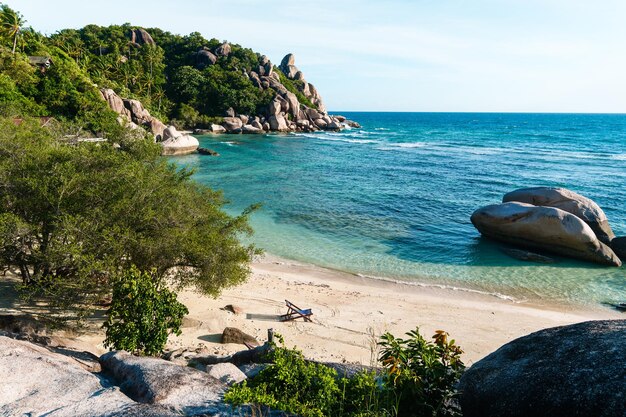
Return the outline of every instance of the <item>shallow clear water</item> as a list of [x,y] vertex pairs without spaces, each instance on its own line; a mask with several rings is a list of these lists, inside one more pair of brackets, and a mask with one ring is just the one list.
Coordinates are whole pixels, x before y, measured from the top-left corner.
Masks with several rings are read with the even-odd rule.
[[518,261],[502,253],[499,245],[482,238],[468,220],[472,212],[483,205],[500,202],[503,194],[518,188],[533,186],[557,186],[566,187],[593,199],[604,209],[616,235],[626,235],[626,115],[487,114],[431,113],[344,113],[363,125],[363,129],[332,133],[255,136],[228,135],[200,137],[201,145],[219,151],[220,158],[195,155],[173,158],[178,164],[195,166],[197,180],[224,191],[231,212],[238,212],[252,203],[263,202],[263,208],[252,217],[256,244],[272,254],[364,275],[464,287],[526,299],[588,304],[626,301],[626,269],[605,267],[559,258],[556,264],[544,265]]

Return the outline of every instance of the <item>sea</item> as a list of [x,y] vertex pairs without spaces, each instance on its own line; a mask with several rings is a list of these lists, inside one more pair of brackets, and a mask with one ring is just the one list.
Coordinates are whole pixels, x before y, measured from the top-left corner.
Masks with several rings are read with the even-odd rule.
[[445,287],[462,291],[483,292],[515,302],[554,303],[607,309],[611,303],[626,302],[626,268],[607,267],[554,256],[555,263],[545,264],[516,260],[502,251],[505,246],[482,237],[470,222],[471,213],[482,206],[501,202],[503,195],[518,188],[540,186],[565,187],[594,200],[605,212],[616,235],[626,237],[626,115],[604,114],[416,113],[332,112],[359,122],[363,128],[332,132],[255,135],[210,135],[198,137],[201,145],[219,152],[219,158],[195,154],[172,158],[177,165],[195,168],[194,179],[224,193],[228,213],[237,214],[255,202],[263,206],[250,217],[255,232],[250,241],[271,255],[374,278],[412,282],[417,285]]

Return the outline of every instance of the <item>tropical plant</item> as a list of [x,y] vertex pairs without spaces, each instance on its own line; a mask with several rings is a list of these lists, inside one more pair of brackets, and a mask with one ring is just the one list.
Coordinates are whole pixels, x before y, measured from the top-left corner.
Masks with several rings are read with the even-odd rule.
[[1,4],[0,7],[0,28],[3,34],[13,41],[12,53],[15,54],[16,51],[17,41],[23,27],[26,22],[23,17],[19,12],[15,11],[5,4]]
[[437,331],[433,337],[433,341],[427,341],[419,332],[419,328],[407,333],[408,339],[397,338],[389,333],[384,334],[380,343],[381,349],[380,360],[386,371],[384,379],[388,399],[398,411],[398,415],[410,417],[437,417],[461,415],[453,400],[457,394],[455,386],[464,370],[464,365],[460,357],[462,350],[456,345],[454,340],[448,340],[449,334],[443,331]]
[[426,341],[417,330],[407,333],[409,338],[404,340],[387,333],[380,339],[382,371],[362,371],[349,378],[339,378],[333,369],[322,364],[306,361],[299,350],[274,346],[268,359],[273,363],[250,380],[234,386],[226,393],[225,400],[234,405],[251,404],[258,407],[265,406],[305,416],[322,417],[445,417],[461,415],[454,401],[457,394],[455,386],[464,368],[460,356],[462,352],[453,340],[448,341],[448,333],[439,330],[433,337],[433,341]]
[[180,328],[182,321],[188,310],[183,304],[178,301],[175,293],[167,288],[163,279],[153,272],[141,272],[134,265],[120,277],[114,281],[112,301],[107,313],[107,319],[103,326],[106,330],[105,346],[118,350],[124,350],[137,354],[153,356],[162,352],[170,334],[180,335]]

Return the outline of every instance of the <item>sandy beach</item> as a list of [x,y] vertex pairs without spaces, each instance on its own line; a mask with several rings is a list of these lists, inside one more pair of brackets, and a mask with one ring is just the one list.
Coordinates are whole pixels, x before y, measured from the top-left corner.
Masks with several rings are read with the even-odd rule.
[[[241,350],[241,345],[219,345],[222,330],[228,326],[236,327],[254,336],[262,343],[266,338],[269,327],[284,336],[287,345],[297,345],[308,357],[328,361],[370,363],[372,358],[373,339],[388,331],[398,336],[418,326],[424,335],[431,336],[435,330],[443,329],[449,333],[465,351],[464,360],[470,365],[509,341],[539,329],[597,319],[623,318],[623,314],[606,309],[582,310],[569,306],[552,306],[542,307],[519,303],[484,294],[434,287],[424,287],[370,279],[265,255],[253,263],[251,276],[247,283],[225,291],[218,299],[212,299],[190,292],[182,292],[178,298],[191,310],[181,337],[171,338],[169,347],[206,345],[214,352],[220,354]],[[311,308],[314,314],[312,323],[302,321],[280,322],[277,316],[286,312],[284,300],[289,300],[302,308]],[[222,308],[231,303],[243,310],[243,314],[235,314]]]
[[[398,283],[361,277],[350,274],[266,255],[251,264],[252,273],[248,281],[242,285],[225,290],[220,297],[213,299],[191,291],[180,292],[179,298],[191,311],[184,321],[181,337],[171,336],[166,349],[206,347],[213,354],[229,354],[243,349],[243,345],[219,343],[224,327],[236,327],[264,342],[269,328],[284,336],[286,345],[299,347],[307,357],[326,361],[370,364],[376,354],[374,341],[387,330],[398,337],[418,325],[423,335],[429,337],[438,329],[446,330],[464,350],[464,359],[467,365],[477,361],[511,340],[540,329],[590,320],[624,318],[621,313],[607,309],[583,310],[570,306],[540,306],[517,302],[475,292]],[[63,343],[75,348],[99,354],[107,351],[102,344],[104,333],[98,330],[63,338]],[[302,308],[312,308],[313,322],[296,321],[280,322],[278,315],[286,313],[285,300],[289,300]],[[5,286],[4,294],[0,298],[0,311],[13,314],[23,310],[15,300],[16,295]],[[223,308],[230,304],[239,307],[243,312],[237,315]],[[96,319],[91,322],[91,329],[97,329],[102,322]]]

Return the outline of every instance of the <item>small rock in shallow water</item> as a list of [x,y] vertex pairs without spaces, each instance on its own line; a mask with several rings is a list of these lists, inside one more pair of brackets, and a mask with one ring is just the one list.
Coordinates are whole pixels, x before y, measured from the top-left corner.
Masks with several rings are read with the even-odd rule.
[[513,258],[524,261],[528,261],[542,263],[555,263],[555,259],[532,252],[524,250],[508,248],[502,248],[501,251],[506,254]]

